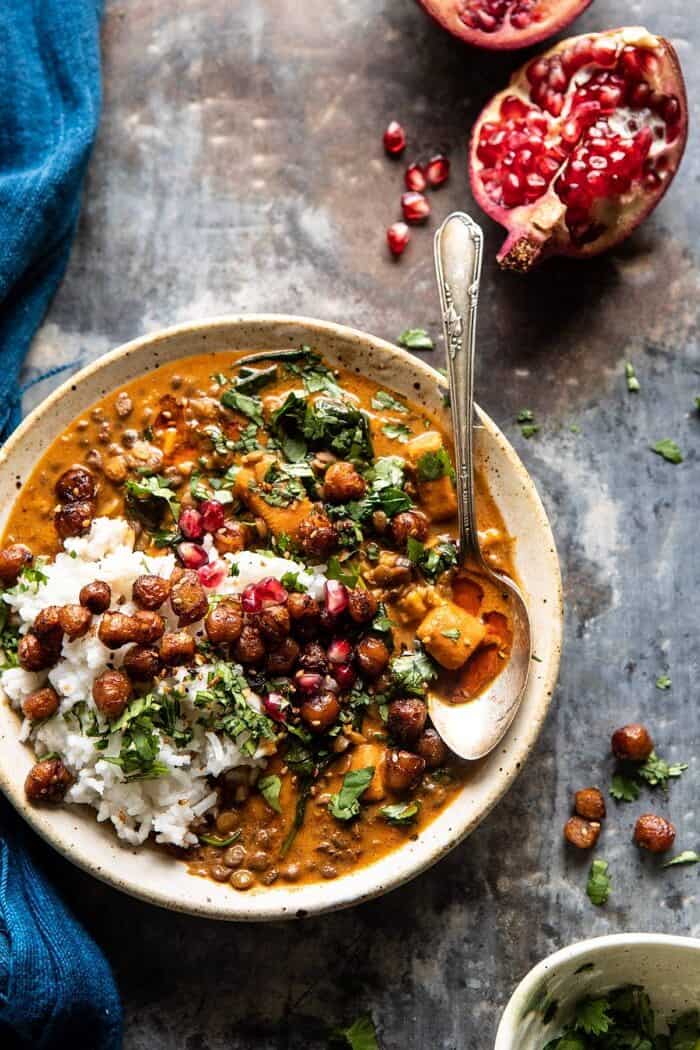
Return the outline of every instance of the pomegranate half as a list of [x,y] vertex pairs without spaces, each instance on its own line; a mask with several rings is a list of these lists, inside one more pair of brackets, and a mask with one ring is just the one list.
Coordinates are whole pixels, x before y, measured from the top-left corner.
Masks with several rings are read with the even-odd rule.
[[497,258],[503,267],[525,271],[549,255],[593,256],[623,241],[658,203],[675,175],[685,147],[687,135],[687,100],[678,58],[670,43],[636,26],[576,37],[562,42],[515,73],[508,88],[493,98],[481,114],[472,133],[469,162],[472,191],[481,208],[510,232]]
[[592,0],[419,0],[424,9],[440,24],[455,36],[474,46],[494,50],[509,50],[527,47],[539,43],[565,28],[588,7]]

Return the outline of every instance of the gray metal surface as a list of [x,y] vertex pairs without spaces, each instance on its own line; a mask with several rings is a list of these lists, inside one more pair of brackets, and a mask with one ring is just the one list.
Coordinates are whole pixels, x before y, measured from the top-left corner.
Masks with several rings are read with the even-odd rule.
[[[566,582],[567,636],[557,699],[535,753],[507,798],[471,838],[429,873],[382,900],[333,916],[287,925],[231,927],[159,912],[95,883],[46,850],[42,854],[72,906],[106,951],[117,973],[127,1012],[126,1049],[232,1050],[324,1047],[326,1027],[371,1010],[385,1050],[490,1049],[500,1010],[520,977],[544,954],[574,939],[625,929],[700,933],[699,868],[661,870],[651,856],[639,857],[630,840],[633,820],[650,802],[611,808],[598,855],[609,859],[614,887],[607,909],[594,909],[583,894],[588,860],[566,853],[560,837],[573,788],[609,780],[608,740],[614,726],[635,717],[648,721],[663,753],[691,763],[685,778],[653,805],[678,823],[678,848],[700,848],[696,801],[700,787],[697,629],[700,598],[698,543],[700,420],[692,409],[700,388],[697,322],[700,149],[693,134],[680,176],[654,217],[618,252],[588,264],[555,263],[526,279],[498,272],[494,260],[500,230],[484,219],[487,239],[480,317],[479,400],[512,438],[537,481],[557,534]],[[446,35],[409,0],[133,0],[107,3],[104,31],[104,114],[71,266],[31,357],[29,380],[47,363],[82,363],[125,339],[175,321],[238,310],[296,312],[344,322],[392,339],[409,324],[440,334],[430,249],[434,222],[455,207],[473,208],[464,173],[464,139],[481,105],[520,61],[516,56],[474,54]],[[380,134],[390,117],[402,119],[418,152],[444,146],[452,152],[453,176],[433,199],[432,229],[418,231],[399,265],[385,255],[384,229],[397,215],[403,166],[384,159]],[[577,31],[639,22],[674,39],[685,67],[694,118],[698,117],[700,18],[687,0],[598,0],[577,24]],[[687,458],[675,467],[647,451],[651,440],[676,438]],[[542,431],[523,441],[513,420],[522,407],[534,409]],[[633,360],[643,390],[629,395],[623,378],[623,361]],[[667,693],[654,688],[656,676],[667,669],[674,683]],[[28,394],[27,407],[47,391],[43,382]]]

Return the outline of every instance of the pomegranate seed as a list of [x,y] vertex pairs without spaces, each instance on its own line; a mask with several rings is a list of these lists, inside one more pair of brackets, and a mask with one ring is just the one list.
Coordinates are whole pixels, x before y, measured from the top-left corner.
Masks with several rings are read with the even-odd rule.
[[206,500],[200,504],[199,511],[201,515],[205,532],[213,533],[223,526],[224,522],[224,512],[223,505],[217,501],[213,500]]
[[330,663],[336,665],[346,664],[350,660],[352,652],[352,647],[349,641],[345,639],[333,639],[329,645],[327,651],[327,656]]
[[390,122],[385,131],[383,137],[383,143],[386,150],[390,155],[398,155],[403,151],[406,145],[406,137],[404,129],[396,120]]
[[228,572],[228,567],[226,563],[220,560],[209,563],[201,567],[198,571],[200,581],[205,587],[212,588],[219,586],[227,576]]
[[335,668],[334,673],[339,686],[342,690],[351,689],[356,680],[356,673],[353,667],[348,664],[344,664]]
[[182,510],[178,522],[179,529],[187,540],[198,540],[202,538],[204,534],[204,527],[201,514],[198,510],[189,507]]
[[208,563],[208,555],[204,548],[192,542],[182,542],[176,547],[177,555],[185,568],[197,570]]
[[406,222],[415,224],[424,222],[428,218],[431,209],[428,201],[424,195],[417,192],[410,191],[403,194],[401,198],[401,204],[404,218]]
[[436,188],[442,185],[447,181],[450,171],[450,163],[448,158],[441,154],[437,154],[431,158],[426,168],[426,175],[428,183],[432,188]]
[[248,585],[244,590],[241,597],[243,612],[255,613],[270,605],[286,604],[288,597],[288,593],[277,578],[270,577],[256,583]]
[[295,681],[297,689],[302,692],[308,694],[318,693],[323,683],[323,676],[317,673],[303,672],[299,672],[295,677]]
[[410,237],[410,232],[408,226],[403,222],[396,222],[387,229],[387,243],[392,254],[396,257],[400,256],[404,251],[408,244]]
[[348,605],[348,594],[347,589],[343,584],[336,580],[327,580],[325,584],[325,603],[328,613],[333,616],[337,616],[344,612]]
[[407,190],[421,192],[426,189],[428,182],[426,178],[426,174],[421,166],[416,163],[412,163],[406,170],[404,176],[404,180]]
[[286,722],[287,718],[285,709],[287,705],[287,702],[281,693],[271,692],[261,700],[264,712],[274,721],[279,722]]

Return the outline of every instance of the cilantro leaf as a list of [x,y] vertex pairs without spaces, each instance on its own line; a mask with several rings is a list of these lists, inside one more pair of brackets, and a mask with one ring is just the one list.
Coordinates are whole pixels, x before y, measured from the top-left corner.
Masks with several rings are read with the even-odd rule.
[[411,349],[421,349],[430,350],[434,349],[434,344],[432,339],[424,328],[410,328],[403,331],[397,340],[398,345]]
[[685,763],[670,764],[652,752],[650,756],[638,770],[637,775],[652,787],[660,786],[666,791],[669,779],[679,778],[688,767]]
[[329,810],[336,819],[343,820],[349,820],[360,815],[360,805],[359,800],[373,778],[375,768],[371,766],[351,771],[345,774],[340,791],[332,796],[329,802]]
[[618,801],[633,802],[639,797],[639,787],[633,779],[622,774],[615,774],[612,779],[610,791],[611,796]]
[[589,873],[586,889],[586,893],[593,904],[597,906],[601,906],[607,902],[612,886],[611,880],[608,875],[608,862],[601,860],[593,860]]
[[410,428],[406,425],[397,421],[388,421],[382,425],[382,432],[387,438],[397,441],[402,444],[406,444],[410,439],[412,435]]
[[125,484],[126,495],[130,508],[136,512],[142,511],[147,519],[151,520],[154,512],[153,501],[163,501],[168,507],[175,521],[179,517],[180,509],[180,504],[176,494],[172,490],[168,479],[156,476],[150,476],[137,479],[128,479]]
[[360,575],[359,567],[352,565],[347,561],[341,562],[337,555],[332,555],[328,561],[325,575],[328,579],[337,580],[353,590],[356,586]]
[[641,388],[634,368],[630,361],[625,364],[625,373],[627,388],[629,392],[639,392]]
[[382,390],[378,390],[371,400],[371,407],[378,409],[389,409],[399,413],[406,414],[410,413],[408,407],[398,400],[387,391]]
[[657,689],[662,690],[667,690],[671,688],[672,682],[671,678],[665,674],[659,676],[656,680],[655,684]]
[[280,777],[276,775],[270,775],[260,779],[257,786],[260,792],[267,803],[275,812],[281,813],[280,799],[280,795],[282,783]]
[[520,427],[521,433],[524,438],[528,439],[538,432],[540,428],[538,424],[534,420],[534,412],[530,409],[522,409],[517,413],[516,420]]
[[429,547],[413,537],[408,537],[407,544],[407,552],[409,559],[429,580],[434,581],[443,573],[454,567],[457,563],[458,557],[456,544],[453,540],[440,541]]
[[446,475],[454,480],[455,474],[450,457],[444,447],[436,451],[429,451],[423,454],[418,460],[416,466],[417,478],[419,482],[427,482],[437,480]]
[[242,414],[250,419],[259,427],[264,427],[264,420],[262,412],[262,403],[260,399],[254,396],[242,393],[235,389],[229,389],[222,394],[220,400],[224,406]]
[[695,863],[700,863],[700,854],[691,850],[686,850],[681,853],[664,864],[663,865],[664,868]]
[[667,438],[661,440],[650,446],[651,450],[662,457],[670,463],[677,464],[683,462],[683,455],[678,445],[672,440]]
[[409,803],[399,803],[386,806],[380,809],[380,813],[387,822],[394,825],[406,825],[414,822],[420,811],[420,804],[417,800]]
[[406,651],[391,661],[390,670],[394,686],[398,692],[403,692],[411,696],[424,697],[428,685],[437,675],[437,669],[431,660],[424,651],[417,646],[413,651]]
[[343,1040],[350,1050],[379,1050],[375,1026],[370,1016],[366,1015],[356,1020],[353,1024],[346,1028],[336,1030],[333,1036]]
[[590,1035],[599,1035],[607,1033],[613,1021],[608,1012],[610,1005],[608,999],[604,998],[584,999],[576,1004],[574,1025],[575,1029]]

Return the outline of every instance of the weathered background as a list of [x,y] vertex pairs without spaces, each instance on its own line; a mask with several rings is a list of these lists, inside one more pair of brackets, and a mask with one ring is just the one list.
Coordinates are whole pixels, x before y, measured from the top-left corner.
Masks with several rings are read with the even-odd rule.
[[[479,400],[513,439],[539,486],[557,535],[566,584],[567,640],[556,701],[534,755],[510,794],[478,832],[431,872],[382,900],[340,914],[289,925],[226,926],[161,912],[116,894],[45,852],[65,894],[114,964],[125,1002],[128,1050],[320,1049],[326,1027],[371,1010],[386,1050],[490,1050],[500,1011],[519,978],[544,954],[581,937],[628,929],[700,933],[699,870],[691,867],[665,871],[630,845],[631,826],[644,804],[612,808],[598,854],[609,860],[615,889],[607,909],[593,909],[584,895],[587,861],[564,851],[560,835],[573,787],[609,780],[608,739],[613,726],[636,717],[648,721],[663,753],[691,763],[687,774],[657,806],[679,825],[679,848],[700,847],[696,802],[700,785],[697,634],[700,587],[698,541],[700,420],[693,410],[700,383],[697,326],[700,151],[694,134],[680,175],[658,212],[621,251],[589,264],[553,263],[526,280],[498,272],[494,262],[500,231],[489,222],[480,329]],[[482,104],[520,61],[515,57],[472,53],[431,23],[412,0],[108,0],[104,25],[104,116],[86,188],[83,218],[69,271],[32,354],[28,381],[50,364],[78,367],[112,346],[162,325],[229,311],[297,312],[348,323],[391,339],[410,324],[439,333],[429,230],[418,231],[399,266],[387,259],[383,229],[397,217],[402,168],[384,158],[380,135],[390,117],[403,120],[416,152],[442,146],[452,154],[453,178],[433,199],[435,221],[453,207],[473,208],[463,163],[466,135]],[[685,67],[694,121],[698,115],[700,16],[688,0],[596,0],[576,31],[639,23],[673,38]],[[685,463],[674,467],[648,452],[649,442],[674,437],[685,451]],[[526,443],[512,421],[521,407],[533,408],[543,429]],[[623,361],[634,361],[643,391],[626,392]],[[654,688],[656,676],[667,670],[674,683],[667,693]],[[27,408],[48,391],[46,380],[27,395]]]

